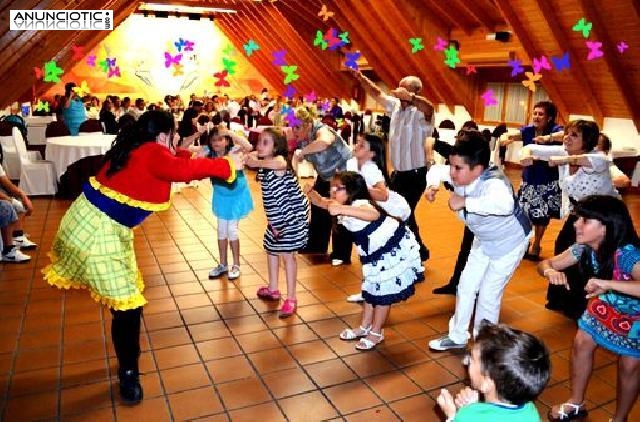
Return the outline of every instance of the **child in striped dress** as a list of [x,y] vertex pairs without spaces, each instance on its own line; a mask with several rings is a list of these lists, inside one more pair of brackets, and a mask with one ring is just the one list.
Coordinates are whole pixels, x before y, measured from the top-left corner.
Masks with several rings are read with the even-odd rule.
[[278,287],[278,274],[279,258],[283,257],[287,283],[287,296],[279,312],[279,317],[283,318],[293,315],[297,309],[296,294],[296,286],[297,270],[296,253],[307,244],[309,229],[309,204],[298,183],[288,156],[288,146],[286,138],[280,130],[273,128],[266,128],[261,134],[256,146],[256,150],[247,157],[246,164],[251,167],[258,167],[258,178],[261,183],[263,203],[268,223],[264,238],[263,244],[268,256],[269,285],[260,287],[257,292],[259,298],[267,300],[280,300],[281,296]]

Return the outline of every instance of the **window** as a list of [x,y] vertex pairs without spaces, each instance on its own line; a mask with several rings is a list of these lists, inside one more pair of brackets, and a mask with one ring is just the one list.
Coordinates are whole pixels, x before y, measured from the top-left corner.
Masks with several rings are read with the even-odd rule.
[[530,111],[535,103],[549,99],[548,95],[544,89],[538,85],[536,92],[532,92],[520,83],[488,83],[485,89],[492,89],[498,105],[484,107],[483,121],[486,123],[496,123],[505,122],[509,124],[524,125],[528,123],[530,119]]

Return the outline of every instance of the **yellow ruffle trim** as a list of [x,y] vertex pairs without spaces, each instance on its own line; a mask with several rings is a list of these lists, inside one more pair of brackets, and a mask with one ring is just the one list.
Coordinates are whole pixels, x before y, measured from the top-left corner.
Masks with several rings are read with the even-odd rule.
[[[53,268],[53,264],[50,264],[42,270],[43,277],[47,283],[55,287],[68,290],[72,288],[77,289],[88,289],[92,297],[95,301],[115,310],[122,311],[138,308],[146,304],[148,302],[140,292],[126,300],[119,300],[104,297],[89,287],[83,284],[75,282],[59,275]],[[141,273],[138,271],[136,282],[139,292],[144,291],[144,282]]]
[[224,156],[226,157],[222,157],[227,161],[228,161],[230,168],[230,176],[226,181],[227,183],[231,183],[235,181],[236,177],[235,165],[231,158],[227,156]]
[[[159,203],[153,203],[134,199],[124,194],[118,192],[108,187],[103,185],[94,178],[96,177],[91,177],[89,180],[91,186],[109,198],[114,200],[120,203],[139,208],[146,211],[163,211],[169,209],[170,205],[170,201]],[[234,176],[235,178],[235,171]]]

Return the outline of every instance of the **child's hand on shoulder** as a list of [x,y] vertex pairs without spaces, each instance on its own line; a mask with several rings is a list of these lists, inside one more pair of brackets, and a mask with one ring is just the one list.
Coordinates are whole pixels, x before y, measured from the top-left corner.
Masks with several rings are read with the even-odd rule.
[[479,402],[479,395],[478,391],[473,389],[469,387],[465,387],[457,394],[454,400],[455,405],[459,408],[471,404]]

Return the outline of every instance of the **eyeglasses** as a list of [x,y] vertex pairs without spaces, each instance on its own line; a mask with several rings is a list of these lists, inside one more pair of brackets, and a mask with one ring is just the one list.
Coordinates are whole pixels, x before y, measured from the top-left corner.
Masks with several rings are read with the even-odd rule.
[[330,190],[332,191],[330,192],[335,192],[347,190],[345,186],[331,186]]

